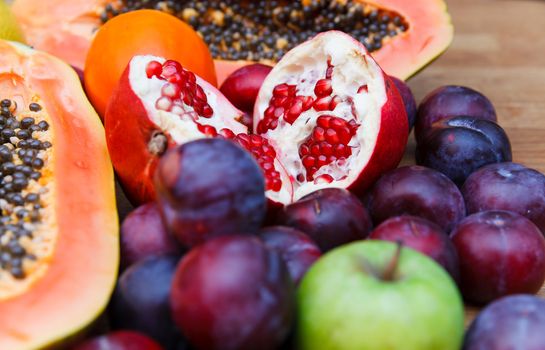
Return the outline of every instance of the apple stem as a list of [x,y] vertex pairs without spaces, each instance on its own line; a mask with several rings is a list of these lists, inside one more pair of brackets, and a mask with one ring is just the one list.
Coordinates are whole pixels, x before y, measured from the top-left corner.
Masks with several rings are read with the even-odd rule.
[[370,275],[378,279],[380,278],[380,274],[378,270],[366,259],[364,257],[358,256],[358,260],[363,271],[364,271]]
[[397,241],[397,247],[394,255],[385,269],[382,274],[382,279],[386,281],[393,281],[395,278],[395,276],[399,262],[401,251],[403,245],[402,241]]

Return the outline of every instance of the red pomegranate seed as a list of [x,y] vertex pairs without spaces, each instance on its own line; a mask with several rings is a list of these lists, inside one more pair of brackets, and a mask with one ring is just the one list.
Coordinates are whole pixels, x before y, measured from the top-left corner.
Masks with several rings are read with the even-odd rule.
[[308,168],[314,166],[315,162],[316,159],[314,157],[310,156],[306,156],[302,158],[302,162],[305,167]]
[[317,157],[322,154],[322,153],[320,149],[320,146],[317,142],[310,147],[310,152],[312,155]]
[[283,115],[285,111],[283,107],[279,107],[275,109],[273,114],[274,118],[278,119],[279,118]]
[[203,102],[207,102],[207,97],[202,87],[198,85],[195,85],[195,98]]
[[228,139],[233,139],[235,136],[234,132],[232,130],[225,128],[220,130],[220,134],[224,137]]
[[331,116],[326,115],[322,115],[317,118],[317,125],[323,128],[327,128],[330,126]]
[[146,74],[148,78],[152,78],[153,76],[158,77],[160,77],[162,73],[163,68],[162,64],[157,61],[151,61],[147,64],[146,69]]
[[317,127],[313,130],[312,138],[313,137],[315,141],[324,141],[325,139],[325,131],[323,128]]
[[201,115],[206,118],[211,118],[213,115],[213,110],[209,104],[205,104],[202,109],[202,113]]
[[332,176],[328,174],[324,174],[319,176],[314,180],[314,183],[330,183],[334,180]]
[[299,149],[299,153],[301,157],[309,154],[310,153],[310,149],[308,145],[304,144],[302,144]]
[[289,85],[285,83],[278,85],[273,89],[273,96],[276,97],[288,97],[289,95]]
[[336,133],[340,143],[347,145],[350,141],[353,135],[347,125],[336,129]]
[[302,98],[303,106],[303,110],[306,111],[313,107],[312,106],[314,102],[314,100],[313,98],[309,96],[306,96]]
[[321,153],[327,156],[329,156],[333,155],[333,146],[330,144],[326,142],[321,142],[320,145],[320,149]]
[[314,93],[315,93],[317,97],[329,96],[333,92],[332,87],[331,80],[329,79],[321,79],[319,80],[318,80],[315,86]]
[[204,134],[209,137],[215,137],[218,135],[216,129],[212,126],[208,125],[204,125],[197,123],[196,122],[198,130]]
[[327,164],[328,164],[327,159],[327,157],[325,155],[321,155],[317,157],[317,161],[316,163],[318,167],[321,167]]
[[332,97],[330,96],[324,96],[326,97],[322,97],[315,100],[313,104],[313,108],[317,111],[322,111],[329,110],[329,107],[332,101]]
[[284,116],[284,120],[289,123],[292,124],[294,123],[303,111],[303,105],[302,101],[298,100],[295,100],[294,102],[287,112]]
[[328,67],[325,75],[327,79],[331,79],[332,78],[333,70],[334,66],[331,65],[331,61],[329,59],[327,62]]
[[187,72],[187,77],[188,81],[194,83],[196,82],[196,78],[195,74],[189,71],[185,71]]
[[288,95],[291,97],[295,97],[296,95],[297,89],[296,85],[288,85]]
[[269,106],[265,111],[264,113],[265,119],[271,119],[274,115],[275,109],[276,111],[275,107],[271,106]]
[[338,136],[336,131],[333,129],[330,128],[326,130],[325,136],[326,142],[330,143],[331,144],[336,144],[340,142],[339,136]]
[[194,96],[189,92],[187,90],[183,97],[183,102],[187,105],[189,106],[193,106],[194,104]]

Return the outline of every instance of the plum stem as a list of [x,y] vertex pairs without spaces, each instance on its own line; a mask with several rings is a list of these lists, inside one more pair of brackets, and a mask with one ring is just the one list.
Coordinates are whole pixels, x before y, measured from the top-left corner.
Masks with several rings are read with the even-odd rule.
[[388,264],[384,270],[382,274],[381,279],[385,281],[393,281],[395,278],[396,271],[399,264],[400,256],[403,243],[402,241],[398,240],[396,250],[393,256]]

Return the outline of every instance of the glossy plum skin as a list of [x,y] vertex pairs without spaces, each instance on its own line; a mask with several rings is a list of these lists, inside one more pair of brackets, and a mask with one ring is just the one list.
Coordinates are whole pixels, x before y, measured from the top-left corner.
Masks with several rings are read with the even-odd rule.
[[405,215],[390,218],[383,222],[371,232],[369,239],[375,239],[396,242],[401,241],[406,246],[422,253],[430,257],[443,266],[455,281],[459,281],[459,263],[456,250],[448,235],[436,224],[422,218],[413,216]]
[[288,227],[278,226],[264,227],[258,234],[268,248],[275,250],[282,256],[287,266],[296,287],[307,271],[321,255],[320,247],[307,235],[301,231]]
[[521,293],[536,293],[545,281],[545,239],[537,227],[529,220],[519,214],[507,211],[484,211],[469,216],[462,221],[453,232],[451,237],[457,250],[460,262],[461,281],[460,285],[462,294],[467,301],[476,304],[484,304],[506,295]]
[[306,195],[296,202],[286,206],[282,212],[278,214],[277,224],[296,228],[309,235],[318,245],[323,252],[327,251],[343,244],[366,238],[372,229],[372,221],[366,208],[356,196],[344,189],[336,188],[326,188]]
[[256,63],[239,68],[230,75],[227,78],[221,85],[220,90],[231,103],[237,108],[251,114],[259,91],[266,77],[272,69],[272,67],[264,64]]
[[474,118],[483,119],[495,122],[497,121],[496,113],[494,107],[488,98],[479,92],[467,87],[461,86],[450,85],[437,88],[424,97],[419,106],[415,126],[415,137],[418,143],[432,124],[441,119],[458,116],[469,116]]
[[208,241],[192,249],[182,260],[175,273],[170,296],[173,318],[191,344],[197,349],[212,350],[216,349],[229,350],[276,349],[286,338],[292,327],[295,309],[295,289],[285,263],[278,253],[268,248],[258,237],[246,235],[226,235]]
[[469,214],[481,211],[496,209],[513,211],[525,216],[536,224],[541,231],[545,233],[545,175],[535,170],[516,163],[507,162],[505,163],[493,164],[483,167],[468,177],[461,190],[464,196],[467,208]]
[[367,195],[367,204],[375,225],[379,224],[390,217],[402,215],[412,215],[424,218],[438,224],[447,234],[465,215],[465,206],[463,198],[459,190],[451,180],[440,172],[424,167],[416,166],[406,166],[395,169],[382,176]]
[[262,171],[252,155],[229,140],[217,138],[207,138],[186,143],[169,150],[161,159],[155,173],[155,185],[160,211],[168,230],[185,246],[191,247],[217,235],[237,232],[244,233],[257,231],[263,222],[266,212],[265,181]]
[[416,150],[416,163],[442,172],[460,187],[469,175],[484,165],[511,161],[512,157],[510,142],[506,133],[499,125],[491,121],[462,116],[443,119],[433,124],[428,131],[426,135],[418,144]]
[[391,80],[393,81],[401,96],[404,104],[408,119],[409,127],[409,131],[411,131],[413,127],[416,120],[417,108],[416,101],[412,92],[408,85],[403,81],[395,77],[390,76]]
[[166,230],[161,218],[159,209],[156,203],[152,202],[140,206],[127,215],[121,226],[120,233],[121,265],[123,269],[131,265],[148,257],[164,254],[181,254],[182,250],[175,238]]
[[112,299],[110,316],[113,326],[117,329],[129,329],[138,331],[151,337],[167,349],[174,349],[182,340],[181,334],[175,325],[170,314],[170,305],[169,298],[171,284],[177,264],[179,260],[178,256],[168,255],[150,257],[141,261],[124,271],[119,279]]
[[477,317],[470,326],[465,336],[463,350],[494,350],[511,349],[540,350],[545,349],[545,332],[542,331],[545,327],[545,300],[535,296],[529,295],[514,295],[501,298],[487,306]]
[[131,331],[116,331],[105,335],[88,340],[72,348],[72,350],[164,350],[161,346],[153,340],[142,334]]

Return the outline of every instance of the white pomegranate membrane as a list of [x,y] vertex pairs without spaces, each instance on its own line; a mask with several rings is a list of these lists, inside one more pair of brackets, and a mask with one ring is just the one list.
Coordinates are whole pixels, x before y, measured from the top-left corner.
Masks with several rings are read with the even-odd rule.
[[360,43],[344,33],[331,31],[319,35],[288,52],[273,69],[264,82],[257,99],[254,115],[254,128],[256,133],[268,139],[276,151],[278,161],[284,185],[281,191],[267,191],[270,199],[283,203],[290,203],[313,191],[326,187],[337,187],[346,188],[355,181],[371,157],[380,126],[382,106],[387,102],[386,89],[382,71]]

